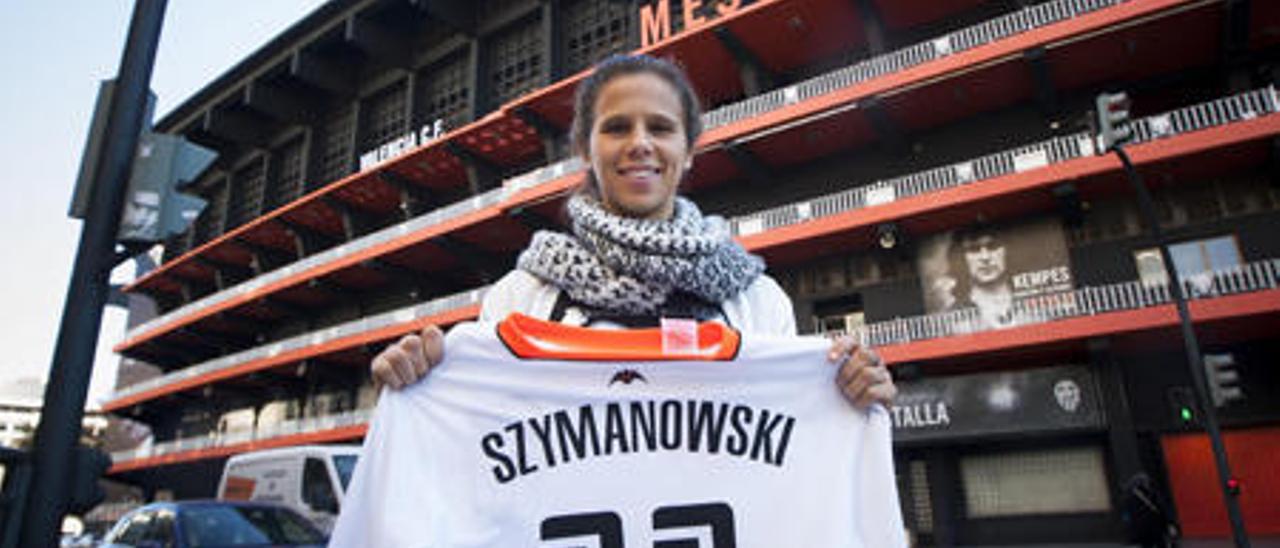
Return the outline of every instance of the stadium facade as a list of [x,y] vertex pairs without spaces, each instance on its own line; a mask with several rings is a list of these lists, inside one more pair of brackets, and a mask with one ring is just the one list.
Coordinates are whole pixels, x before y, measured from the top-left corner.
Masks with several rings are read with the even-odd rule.
[[1225,538],[1229,532],[1190,380],[1162,259],[1142,224],[1120,160],[1102,152],[1089,120],[1098,92],[1125,91],[1133,98],[1133,163],[1152,191],[1207,361],[1230,378],[1218,410],[1251,534],[1280,534],[1280,484],[1272,457],[1280,447],[1280,375],[1272,365],[1280,347],[1280,103],[1275,86],[1280,38],[1280,2],[1181,0],[663,0],[642,4],[604,0],[334,0],[310,14],[156,122],[157,129],[215,148],[219,161],[191,187],[210,203],[189,232],[164,243],[163,262],[128,288],[156,303],[155,317],[138,317],[117,350],[132,364],[148,363],[156,374],[118,389],[104,409],[151,426],[155,443],[114,453],[113,478],[181,497],[212,496],[222,462],[232,454],[266,447],[360,441],[375,400],[367,363],[385,343],[430,323],[445,325],[474,318],[486,287],[508,270],[534,230],[561,226],[561,207],[584,169],[567,151],[572,93],[589,65],[608,54],[638,51],[674,59],[685,66],[703,97],[707,129],[684,191],[709,211],[727,216],[740,242],[763,257],[796,304],[796,321],[804,333],[851,331],[879,348],[896,372],[902,393],[893,412],[899,489],[907,525],[923,545],[1124,542],[1132,499],[1125,486],[1142,473],[1188,536]]

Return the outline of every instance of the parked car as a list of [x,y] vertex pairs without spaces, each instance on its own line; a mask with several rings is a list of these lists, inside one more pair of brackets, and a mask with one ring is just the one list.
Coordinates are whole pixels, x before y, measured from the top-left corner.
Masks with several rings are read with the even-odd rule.
[[203,500],[152,503],[137,509],[120,518],[103,539],[102,547],[119,548],[191,548],[257,546],[325,546],[327,539],[324,534],[303,516],[286,506],[270,503],[235,501],[212,501]]
[[245,500],[280,503],[296,510],[326,532],[331,531],[361,449],[360,445],[306,445],[263,450],[235,455],[227,460],[217,492],[217,498],[221,500]]

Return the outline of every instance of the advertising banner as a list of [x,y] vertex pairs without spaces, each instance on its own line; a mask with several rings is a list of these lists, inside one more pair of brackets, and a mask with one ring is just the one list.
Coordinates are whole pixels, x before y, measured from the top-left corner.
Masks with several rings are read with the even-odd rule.
[[968,325],[957,325],[957,331],[972,331],[1016,326],[1043,319],[1045,297],[1071,290],[1073,286],[1070,261],[1062,228],[1057,219],[1050,218],[1005,225],[979,225],[933,235],[922,240],[917,248],[917,261],[927,314],[972,309],[975,314],[956,316]]
[[1099,391],[1091,371],[1083,366],[1060,366],[1023,371],[988,373],[929,378],[898,383],[899,393],[891,410],[895,442],[943,439],[984,435],[1102,428],[1105,423]]

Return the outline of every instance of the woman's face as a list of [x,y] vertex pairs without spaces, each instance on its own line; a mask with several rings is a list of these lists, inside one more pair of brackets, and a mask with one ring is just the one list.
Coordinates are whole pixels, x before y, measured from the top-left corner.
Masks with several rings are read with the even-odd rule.
[[692,157],[687,143],[681,103],[676,91],[666,80],[652,73],[642,72],[614,77],[601,88],[595,104],[594,123],[591,128],[586,160],[591,165],[605,208],[615,214],[634,218],[665,219],[672,215],[676,191],[683,172],[691,165]]

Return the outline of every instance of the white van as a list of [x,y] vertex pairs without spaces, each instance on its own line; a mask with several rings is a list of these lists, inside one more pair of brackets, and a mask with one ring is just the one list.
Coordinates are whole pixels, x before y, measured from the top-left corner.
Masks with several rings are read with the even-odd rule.
[[218,487],[217,498],[225,500],[247,500],[276,502],[290,506],[307,517],[326,532],[331,530],[346,489],[350,481],[360,450],[360,445],[311,445],[264,450],[234,455],[228,459]]

